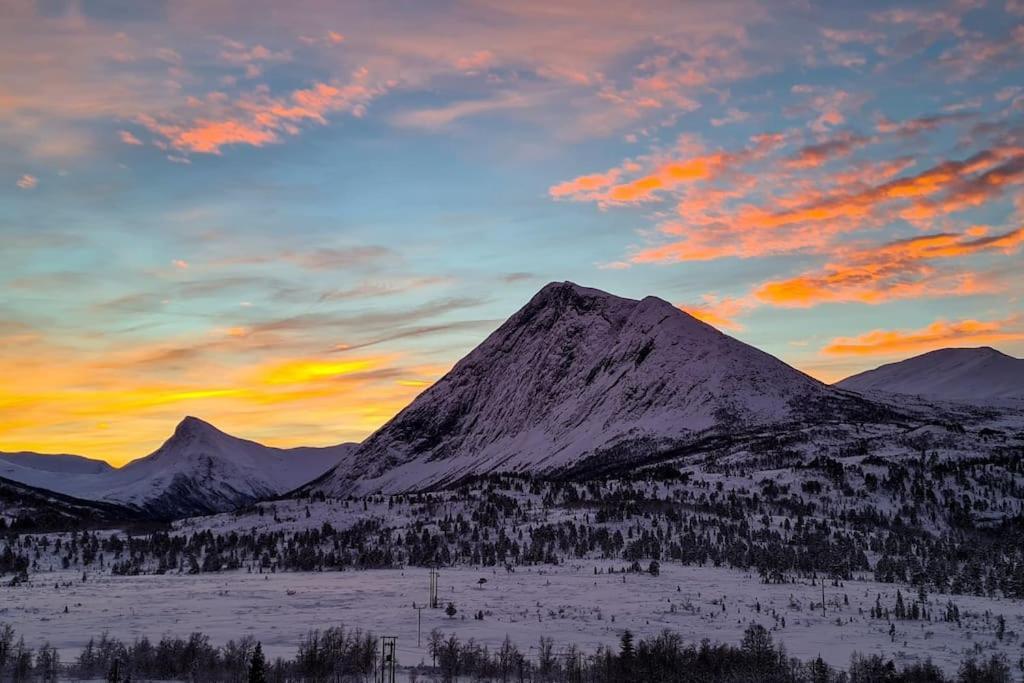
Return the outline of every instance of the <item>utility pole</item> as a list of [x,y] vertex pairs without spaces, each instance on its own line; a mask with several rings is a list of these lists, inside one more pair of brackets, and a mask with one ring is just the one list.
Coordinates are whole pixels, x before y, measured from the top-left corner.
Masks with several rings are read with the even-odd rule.
[[426,608],[426,605],[421,606],[417,606],[413,602],[413,607],[417,612],[418,616],[417,635],[417,648],[421,648],[421,632],[422,614],[422,610]]
[[822,593],[822,607],[823,617],[826,617],[825,602],[825,582],[823,577],[821,581]]
[[383,636],[381,639],[381,672],[380,683],[396,683],[396,637],[392,636]]
[[429,602],[429,606],[433,609],[437,609],[439,606],[438,590],[439,572],[437,569],[431,568],[430,573]]

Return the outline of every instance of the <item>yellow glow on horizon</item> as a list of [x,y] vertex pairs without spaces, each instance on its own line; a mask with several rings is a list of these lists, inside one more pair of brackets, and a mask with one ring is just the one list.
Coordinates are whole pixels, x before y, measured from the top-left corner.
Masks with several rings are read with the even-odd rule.
[[347,375],[363,372],[375,368],[381,364],[379,359],[355,359],[340,361],[295,360],[287,362],[272,368],[264,375],[264,380],[271,384],[283,384],[298,383]]
[[[286,344],[258,350],[247,363],[225,364],[222,353],[191,357],[184,367],[173,358],[164,366],[161,361],[167,350],[177,348],[179,341],[163,341],[152,346],[86,351],[40,343],[0,348],[0,451],[32,451],[44,453],[71,453],[104,460],[118,467],[155,450],[171,435],[176,424],[187,415],[195,415],[230,434],[276,447],[321,446],[362,440],[408,404],[425,387],[446,371],[447,367],[406,365],[398,354],[335,360],[296,355]],[[229,336],[239,352],[248,352],[249,337]]]

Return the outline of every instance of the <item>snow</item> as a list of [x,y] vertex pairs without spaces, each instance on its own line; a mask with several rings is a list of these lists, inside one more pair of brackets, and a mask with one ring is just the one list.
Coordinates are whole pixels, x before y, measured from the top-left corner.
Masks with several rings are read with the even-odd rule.
[[6,464],[40,471],[61,474],[99,474],[108,472],[114,469],[105,461],[86,458],[81,456],[64,454],[41,454],[30,452],[16,452],[14,453],[0,453],[0,468]]
[[626,299],[566,282],[549,284],[447,374],[360,446],[353,458],[312,488],[332,494],[417,489],[451,482],[467,474],[495,471],[552,472],[622,448],[635,454],[663,450],[708,430],[772,424],[793,420],[810,401],[850,400],[775,358],[726,335],[658,298]]
[[937,350],[855,375],[838,382],[838,387],[859,392],[883,392],[912,395],[934,400],[957,401],[980,404],[1017,402],[1017,407],[1024,407],[1024,360],[1009,356],[989,347],[974,348],[949,348]]
[[226,510],[261,499],[280,495],[316,478],[348,456],[355,444],[321,448],[278,449],[231,436],[194,417],[186,417],[177,427],[173,435],[157,450],[118,469],[90,464],[99,462],[77,456],[9,455],[0,458],[0,476],[79,498],[127,504],[159,514],[175,515]]
[[[671,628],[692,643],[705,639],[738,644],[743,630],[752,622],[764,624],[791,655],[807,659],[820,655],[830,664],[845,668],[853,651],[895,658],[898,663],[929,659],[951,672],[969,650],[1002,651],[1015,657],[1019,650],[1018,634],[1024,631],[1024,603],[969,596],[930,595],[927,602],[937,616],[950,600],[959,607],[963,626],[941,621],[896,621],[896,639],[888,637],[889,622],[868,616],[879,595],[883,604],[893,605],[897,587],[864,580],[849,581],[840,587],[826,586],[826,615],[822,617],[820,584],[762,584],[757,576],[736,570],[661,564],[661,575],[605,573],[623,566],[620,562],[584,561],[558,566],[523,568],[509,574],[503,569],[463,567],[441,569],[440,604],[455,603],[459,613],[451,620],[440,610],[423,610],[422,645],[417,647],[417,620],[413,605],[427,602],[427,569],[309,573],[110,576],[91,573],[83,584],[80,571],[34,572],[29,586],[4,588],[0,622],[10,622],[32,647],[49,640],[70,661],[90,637],[105,632],[122,639],[205,632],[216,645],[248,635],[260,640],[269,656],[292,656],[301,636],[310,630],[342,624],[398,637],[401,665],[429,662],[427,635],[433,627],[497,647],[506,635],[525,650],[535,647],[541,635],[553,636],[557,649],[575,643],[590,653],[600,645],[615,646],[624,628],[644,637]],[[994,633],[998,614],[1006,617],[1008,637],[1000,643]],[[485,612],[483,622],[471,618],[478,611]],[[903,590],[904,600],[915,596]]]

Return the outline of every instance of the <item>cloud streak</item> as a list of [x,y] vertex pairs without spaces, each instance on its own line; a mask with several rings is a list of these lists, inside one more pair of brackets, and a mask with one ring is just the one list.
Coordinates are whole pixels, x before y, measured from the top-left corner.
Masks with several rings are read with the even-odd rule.
[[965,346],[984,345],[1024,339],[1024,332],[1021,328],[1020,321],[1014,318],[982,321],[971,319],[956,321],[938,320],[923,328],[908,330],[875,330],[853,337],[836,337],[823,348],[824,354],[836,356],[867,356],[901,354],[914,354],[950,346]]
[[874,248],[852,251],[841,260],[830,263],[820,270],[807,272],[792,278],[766,282],[756,289],[755,296],[761,302],[784,307],[807,307],[829,302],[855,302],[873,304],[899,299],[942,296],[961,296],[991,291],[996,287],[982,275],[970,272],[944,272],[935,267],[936,262],[988,252],[994,252],[1009,255],[1017,252],[1024,243],[1024,228],[1004,233],[972,237],[954,234],[933,234],[893,242]]

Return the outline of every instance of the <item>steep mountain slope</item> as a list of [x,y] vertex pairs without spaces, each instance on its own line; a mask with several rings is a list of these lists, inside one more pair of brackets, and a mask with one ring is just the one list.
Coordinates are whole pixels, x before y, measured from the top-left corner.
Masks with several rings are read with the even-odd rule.
[[949,348],[937,350],[851,376],[837,383],[838,387],[859,392],[884,392],[919,396],[930,399],[984,404],[1009,400],[1024,400],[1024,360],[1009,356],[989,347],[974,348]]
[[360,446],[350,463],[332,471],[306,489],[335,495],[358,491],[403,491],[449,483],[469,474],[496,471],[552,472],[612,454],[623,460],[671,448],[704,433],[738,431],[800,419],[805,410],[822,416],[841,406],[855,406],[857,401],[829,388],[771,356],[726,335],[660,299],[630,300],[566,282],[549,284],[447,374]]
[[355,447],[354,443],[325,448],[278,449],[231,436],[194,417],[186,417],[177,427],[173,435],[157,450],[118,469],[88,464],[97,462],[75,456],[50,456],[34,454],[9,454],[0,461],[0,475],[9,479],[78,498],[129,505],[154,517],[169,518],[223,511],[287,492],[319,476],[346,458]]

